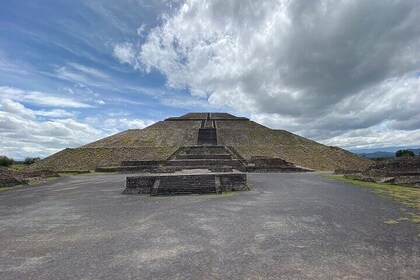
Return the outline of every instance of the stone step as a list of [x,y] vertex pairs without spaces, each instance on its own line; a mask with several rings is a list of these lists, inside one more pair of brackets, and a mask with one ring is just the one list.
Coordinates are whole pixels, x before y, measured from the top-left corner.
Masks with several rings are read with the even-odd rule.
[[180,154],[175,157],[175,160],[186,159],[232,159],[232,156],[229,154]]
[[145,165],[142,165],[138,166],[119,166],[99,167],[95,169],[95,172],[149,172],[157,168],[155,165],[151,166]]
[[211,146],[200,145],[196,145],[194,146],[187,146],[183,147],[185,151],[186,150],[197,150],[214,151],[214,150],[226,152],[226,150],[224,146],[215,145]]
[[[159,169],[158,172],[154,172],[155,173],[172,173],[187,170],[199,169],[208,170],[212,172],[232,172],[235,170],[245,172],[246,170],[244,166],[237,167],[227,166],[218,167],[218,166],[213,167],[205,166],[173,166],[169,167],[167,166]],[[152,173],[154,173],[153,172],[149,172]]]
[[230,155],[230,153],[226,151],[226,150],[222,148],[217,148],[219,149],[189,149],[184,151],[178,154],[187,154],[204,155],[221,154]]
[[224,191],[235,191],[250,190],[246,184],[246,174],[240,172],[220,173],[216,173],[196,172],[194,173],[172,174],[147,174],[138,176],[129,176],[126,180],[126,188],[123,193],[126,194],[138,194],[163,195],[186,194],[221,193]]
[[121,166],[156,166],[161,164],[165,161],[146,160],[133,160],[129,161],[123,161],[121,162]]
[[208,176],[204,175],[200,177],[194,176],[180,176],[176,178],[165,177],[161,177],[159,186],[156,191],[154,195],[164,195],[187,194],[201,194],[216,193],[216,189],[215,180],[214,176]]
[[239,160],[229,159],[182,159],[178,160],[174,159],[176,160],[171,160],[166,162],[165,166],[205,166],[203,167],[210,166],[208,167],[218,166],[222,167],[223,166],[241,166],[242,164]]
[[164,188],[159,188],[155,196],[177,195],[197,194],[216,194],[216,188],[214,187],[212,188],[207,188],[195,189],[189,190],[191,189],[181,188],[177,189],[171,188],[166,189]]
[[195,188],[206,187],[214,185],[214,178],[206,179],[208,178],[201,178],[203,179],[184,177],[181,176],[175,180],[174,179],[168,180],[162,180],[160,183],[159,187],[179,187],[188,186],[191,188]]

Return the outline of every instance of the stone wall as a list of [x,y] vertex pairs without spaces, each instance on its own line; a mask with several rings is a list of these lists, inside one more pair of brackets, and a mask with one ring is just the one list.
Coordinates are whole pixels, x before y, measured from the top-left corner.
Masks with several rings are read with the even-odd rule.
[[[123,192],[123,194],[173,194],[200,193],[216,193],[226,191],[242,191],[249,190],[246,184],[246,174],[238,172],[230,172],[226,173],[201,173],[190,174],[186,173],[160,174],[153,175],[149,174],[141,176],[129,176],[126,180],[126,188]],[[153,186],[158,189],[152,191]]]
[[389,183],[407,185],[414,185],[418,186],[420,183],[420,158],[401,158],[397,159],[393,159],[384,161],[377,162],[364,171],[362,172],[354,172],[350,174],[344,174],[347,178],[371,182],[382,183]]
[[251,160],[246,162],[246,170],[249,172],[306,172],[311,170],[301,168],[297,167],[292,163],[284,160],[280,158],[264,157],[259,156],[255,156],[251,158]]
[[22,184],[22,182],[16,178],[12,172],[6,168],[0,168],[0,187],[10,187]]
[[389,160],[385,161],[377,162],[364,171],[363,172],[364,175],[375,176],[389,177],[394,176],[408,176],[412,175],[413,176],[417,175],[420,176],[420,158],[416,158],[402,158]]

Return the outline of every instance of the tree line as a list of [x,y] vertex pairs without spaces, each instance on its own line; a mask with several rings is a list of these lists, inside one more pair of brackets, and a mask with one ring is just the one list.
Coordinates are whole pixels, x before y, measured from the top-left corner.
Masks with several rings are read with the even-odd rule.
[[[400,157],[415,157],[415,153],[413,151],[407,150],[403,149],[405,150],[398,150],[395,155],[397,158]],[[419,153],[419,158],[420,156],[420,151]]]
[[22,161],[17,161],[12,158],[10,158],[6,156],[0,156],[0,166],[4,167],[8,167],[14,164],[21,164],[30,165],[42,159],[39,157],[28,157],[26,158]]

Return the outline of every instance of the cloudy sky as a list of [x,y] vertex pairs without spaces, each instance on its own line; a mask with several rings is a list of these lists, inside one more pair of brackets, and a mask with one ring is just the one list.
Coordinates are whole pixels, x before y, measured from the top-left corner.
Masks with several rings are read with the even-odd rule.
[[284,129],[323,143],[348,149],[377,148],[393,146],[420,146],[420,4],[418,0],[386,1],[287,1],[218,0],[154,1],[128,0],[52,1],[0,0],[0,153],[16,158],[31,156],[46,156],[66,147],[75,147],[129,128],[142,128],[166,117],[180,115],[190,111],[225,111],[250,118],[269,127]]

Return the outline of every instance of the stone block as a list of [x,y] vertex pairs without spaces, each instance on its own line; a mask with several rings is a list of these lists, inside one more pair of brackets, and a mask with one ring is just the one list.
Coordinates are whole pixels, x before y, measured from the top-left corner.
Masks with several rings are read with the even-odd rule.
[[190,173],[186,172],[166,174],[147,174],[140,176],[129,176],[126,180],[126,188],[123,192],[123,194],[149,194],[153,196],[158,195],[198,194],[220,193],[224,191],[244,191],[249,190],[246,181],[246,174],[239,172],[214,173],[208,171],[199,173],[191,171]]

